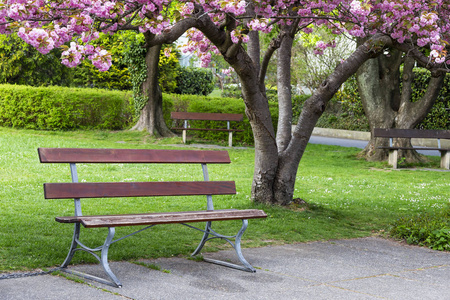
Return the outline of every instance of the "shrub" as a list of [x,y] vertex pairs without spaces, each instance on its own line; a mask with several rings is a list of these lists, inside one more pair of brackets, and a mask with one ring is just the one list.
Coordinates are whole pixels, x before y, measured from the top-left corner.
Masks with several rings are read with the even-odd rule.
[[214,87],[214,76],[211,71],[206,69],[189,67],[185,67],[180,69],[177,79],[177,86],[174,93],[180,94],[203,95],[208,95],[213,91]]
[[61,49],[54,49],[45,55],[41,54],[32,46],[26,43],[15,34],[9,35],[0,35],[0,84],[14,84],[36,86],[45,86],[52,85],[69,86],[72,81],[73,73],[71,69],[61,64]]
[[392,237],[403,239],[409,244],[413,244],[430,247],[435,250],[448,251],[450,250],[450,204],[447,204],[444,208],[436,212],[430,213],[422,213],[413,217],[405,217],[401,218],[394,223],[390,233]]
[[0,126],[35,129],[62,130],[82,128],[103,129],[122,129],[128,126],[132,120],[132,106],[130,93],[92,89],[80,89],[57,87],[36,87],[9,85],[0,85]]
[[233,98],[242,99],[242,92],[240,87],[236,84],[234,85],[225,85],[223,90],[221,96],[225,98]]

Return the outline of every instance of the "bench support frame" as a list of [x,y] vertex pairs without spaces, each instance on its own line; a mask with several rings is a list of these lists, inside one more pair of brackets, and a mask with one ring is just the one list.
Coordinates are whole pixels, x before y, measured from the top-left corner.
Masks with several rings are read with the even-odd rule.
[[[64,262],[60,267],[61,271],[87,279],[95,281],[115,287],[123,287],[120,281],[112,271],[109,265],[108,258],[108,253],[110,246],[114,243],[157,225],[151,225],[115,240],[113,240],[115,233],[115,227],[108,227],[108,234],[103,245],[93,248],[88,247],[80,242],[81,223],[75,223],[74,234],[69,252]],[[199,254],[207,241],[218,238],[225,240],[234,248],[237,256],[242,265],[239,265],[215,259],[203,258],[204,261],[248,272],[256,272],[255,268],[250,265],[244,257],[241,250],[241,239],[248,225],[248,220],[244,219],[242,226],[236,235],[230,236],[223,235],[216,232],[212,229],[212,222],[208,220],[205,230],[196,227],[185,223],[180,224],[204,233],[202,238],[196,249],[190,256],[195,256]],[[104,271],[109,278],[108,280],[92,275],[77,271],[71,270],[67,268],[71,261],[77,251],[83,251],[91,254],[98,260]],[[95,253],[100,251],[100,256]],[[234,238],[234,244],[232,241]]]
[[[75,223],[73,236],[69,252],[65,260],[60,267],[61,271],[87,279],[95,281],[115,287],[122,287],[122,284],[110,268],[108,260],[108,253],[110,246],[114,243],[153,227],[157,225],[153,224],[148,226],[120,238],[114,240],[115,231],[115,227],[108,227],[108,234],[103,245],[93,248],[87,246],[80,242],[81,223]],[[179,224],[204,232],[203,236],[195,251],[190,256],[194,256],[199,254],[207,241],[218,238],[225,240],[234,248],[237,256],[242,265],[238,265],[223,261],[213,259],[203,258],[204,261],[236,269],[253,273],[257,271],[247,261],[244,257],[241,250],[241,239],[248,226],[248,219],[242,219],[242,226],[236,235],[230,236],[223,235],[218,233],[213,230],[211,221],[206,222],[205,230],[196,227],[185,223],[179,223]],[[109,278],[109,280],[74,270],[70,270],[67,268],[77,251],[83,251],[91,254],[98,260],[104,271]],[[78,182],[78,177],[75,163],[70,163],[70,167],[72,182]],[[75,216],[82,216],[81,205],[80,198],[74,199],[75,209]],[[203,175],[205,181],[209,181],[209,175],[206,163],[201,163]],[[207,201],[207,210],[214,210],[212,195],[206,195]],[[100,256],[95,253],[100,251]],[[232,241],[234,238],[234,244]]]

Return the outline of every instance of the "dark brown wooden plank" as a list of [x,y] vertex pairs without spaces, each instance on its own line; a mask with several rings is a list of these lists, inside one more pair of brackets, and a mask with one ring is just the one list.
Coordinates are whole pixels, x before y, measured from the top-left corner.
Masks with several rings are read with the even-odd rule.
[[398,138],[431,138],[450,139],[450,130],[429,130],[407,129],[388,129],[374,128],[374,137],[380,137],[391,138],[389,137]]
[[450,149],[433,147],[396,147],[382,146],[377,147],[380,149],[401,150],[423,150],[446,151],[450,151]]
[[230,163],[230,159],[227,151],[199,150],[177,150],[133,149],[98,149],[76,148],[38,148],[39,157],[41,163],[218,163],[216,164]]
[[121,197],[135,197],[158,196],[180,196],[203,195],[218,195],[235,194],[236,190],[234,181],[197,181],[193,182],[125,182],[93,183],[86,182],[78,183],[44,183],[44,195],[46,199],[84,198],[98,198]]
[[243,119],[243,115],[241,114],[215,113],[205,113],[183,112],[171,112],[171,118],[175,120],[198,120],[221,121],[242,121]]
[[230,129],[212,128],[187,128],[179,127],[170,128],[173,130],[189,130],[206,131],[215,131],[232,132],[241,132],[244,130],[238,129]]
[[163,213],[134,214],[128,215],[100,216],[85,216],[73,218],[74,217],[59,217],[55,219],[58,221],[68,223],[64,220],[74,220],[77,222],[81,222],[86,228],[101,227],[112,227],[127,226],[148,225],[159,224],[182,223],[233,220],[245,219],[266,218],[267,216],[263,210],[249,209],[247,210],[225,210],[207,211],[185,212]]

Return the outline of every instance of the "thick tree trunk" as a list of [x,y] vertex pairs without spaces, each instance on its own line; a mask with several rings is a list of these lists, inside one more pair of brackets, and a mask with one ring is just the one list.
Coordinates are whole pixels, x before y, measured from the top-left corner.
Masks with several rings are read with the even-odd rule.
[[[400,84],[400,75],[399,68],[401,64],[402,57],[402,53],[398,51],[393,51],[390,58],[383,55],[365,62],[358,70],[356,74],[358,84],[358,88],[365,112],[368,119],[371,131],[375,128],[393,128],[396,115],[394,110],[398,109],[398,104],[400,96],[400,92],[399,88]],[[387,150],[381,150],[376,148],[380,146],[387,146],[387,139],[372,138],[366,147],[359,155],[364,155],[370,160],[382,160],[387,159],[388,155]]]
[[142,86],[142,91],[144,95],[148,100],[147,102],[141,111],[139,119],[135,126],[130,130],[146,130],[151,134],[157,136],[175,136],[168,128],[164,121],[162,107],[162,94],[158,80],[158,66],[160,53],[162,46],[160,45],[156,45],[149,48],[146,55],[147,77]]
[[[374,128],[398,128],[409,129],[413,128],[425,118],[427,114],[431,109],[436,99],[442,84],[444,76],[436,77],[432,78],[425,94],[422,98],[415,102],[411,102],[413,76],[414,76],[413,70],[415,65],[415,60],[411,57],[407,57],[403,58],[403,53],[396,50],[391,50],[390,56],[382,55],[363,64],[357,73],[358,88],[367,118],[372,132]],[[383,149],[377,149],[381,146],[388,146],[388,139],[384,138],[376,138],[372,135],[367,147],[358,155],[372,161],[380,161],[388,159],[388,151]],[[406,151],[399,151],[399,157],[404,158],[406,162],[417,162],[422,161],[421,157],[415,150],[408,150]],[[397,139],[394,144],[404,147],[411,147],[411,143],[409,139]],[[404,63],[402,83],[402,88],[400,88],[400,66]]]

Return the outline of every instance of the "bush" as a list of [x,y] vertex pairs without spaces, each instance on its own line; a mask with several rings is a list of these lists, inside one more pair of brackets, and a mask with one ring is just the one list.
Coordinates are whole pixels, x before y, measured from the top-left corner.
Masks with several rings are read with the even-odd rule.
[[231,98],[242,99],[242,93],[241,88],[237,85],[225,85],[223,90],[221,96],[225,98]]
[[450,204],[449,204],[441,210],[433,213],[423,213],[413,217],[404,217],[395,222],[390,232],[391,236],[405,240],[409,244],[413,244],[430,247],[431,249],[445,251],[450,251]]
[[127,127],[132,120],[132,106],[130,93],[92,89],[80,89],[57,87],[35,87],[12,85],[0,85],[0,126],[34,129],[61,130],[84,128],[97,129],[122,129]]
[[201,95],[206,96],[212,92],[214,88],[214,76],[210,70],[199,68],[185,67],[180,69],[177,79],[177,86],[174,93],[180,94]]
[[61,49],[54,49],[45,55],[41,54],[32,46],[26,43],[15,34],[10,35],[0,35],[0,84],[14,84],[36,86],[46,86],[53,85],[68,86],[72,83],[73,71],[69,68],[61,64]]
[[[369,131],[369,126],[368,121],[363,112],[355,112],[355,111],[338,100],[339,95],[337,95],[330,100],[325,110],[325,111],[319,119],[316,125],[317,127],[349,130],[362,131]],[[303,108],[304,102],[312,95],[299,95],[293,97],[293,123],[296,124]]]
[[[198,112],[219,113],[228,113],[243,114],[244,118],[243,122],[231,123],[232,128],[245,130],[242,132],[237,132],[233,133],[233,141],[243,144],[254,145],[254,140],[252,130],[249,121],[245,115],[245,106],[242,99],[228,98],[213,98],[200,96],[169,94],[163,94],[163,105],[164,117],[169,127],[182,127],[181,123],[178,124],[170,119],[170,111],[177,111]],[[190,131],[189,135],[202,139],[227,142],[228,140],[228,132],[206,131]],[[191,121],[191,126],[198,128],[224,128],[226,121],[221,124],[219,122],[197,121]],[[272,121],[275,129],[278,121],[278,109],[276,103],[269,103],[272,116]]]

